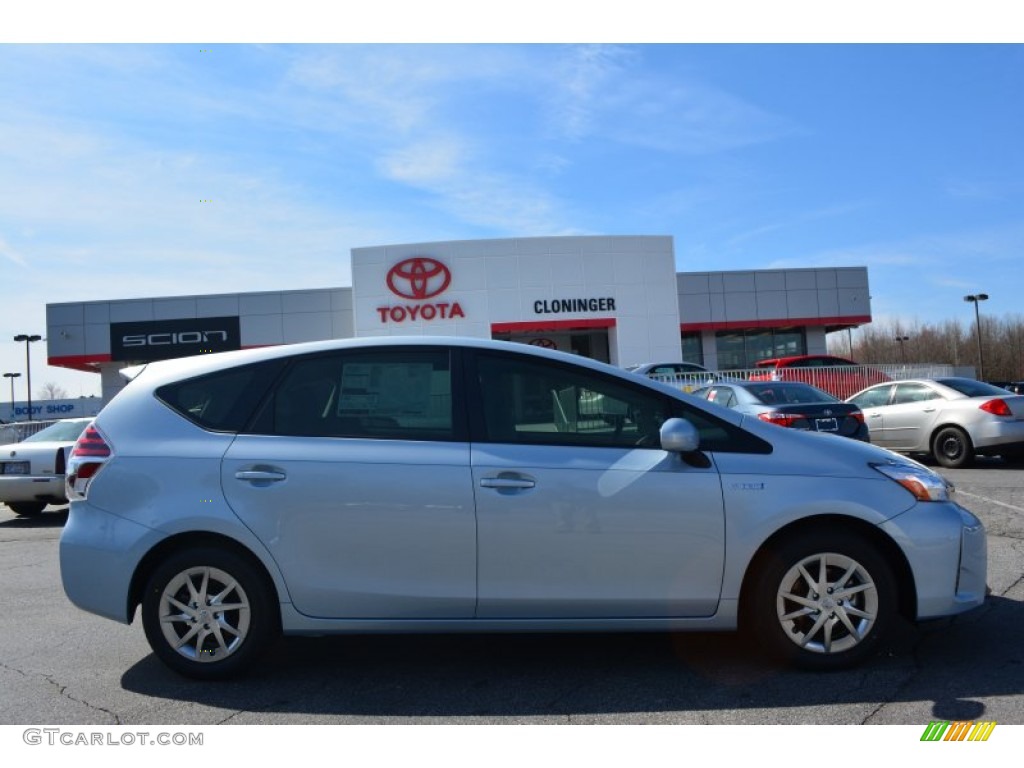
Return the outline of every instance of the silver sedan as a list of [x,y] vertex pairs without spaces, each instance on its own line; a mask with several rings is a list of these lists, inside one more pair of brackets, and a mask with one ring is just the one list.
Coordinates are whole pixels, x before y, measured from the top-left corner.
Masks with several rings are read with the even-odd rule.
[[48,504],[66,504],[64,474],[67,456],[81,433],[90,422],[90,417],[58,421],[20,442],[0,446],[0,500],[19,516],[29,516],[41,513]]
[[957,468],[969,465],[976,455],[1000,455],[1008,461],[1018,462],[1024,459],[1024,396],[1017,396],[995,386],[968,378],[946,377],[944,378],[905,380],[872,386],[848,398],[847,402],[857,404],[863,412],[870,431],[871,442],[896,451],[931,455],[941,466]]

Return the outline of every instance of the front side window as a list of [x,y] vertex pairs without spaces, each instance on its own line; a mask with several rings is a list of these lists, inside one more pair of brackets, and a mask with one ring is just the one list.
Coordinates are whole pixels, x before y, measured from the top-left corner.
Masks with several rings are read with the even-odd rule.
[[278,383],[256,422],[255,432],[263,434],[321,437],[346,437],[415,440],[454,440],[450,353],[446,350],[395,350],[349,351],[295,360]]
[[889,396],[892,388],[890,384],[866,390],[855,397],[850,399],[850,402],[855,404],[862,409],[887,405],[889,401]]
[[769,453],[772,446],[758,438],[689,404],[640,387],[633,387],[595,372],[549,362],[486,354],[477,356],[477,375],[481,400],[480,438],[487,442],[634,448],[660,448],[660,427],[670,417],[683,417],[697,428],[701,439],[701,449],[711,451]]
[[907,383],[905,384],[897,384],[893,398],[892,405],[927,401],[941,397],[934,389],[923,384]]
[[595,373],[557,364],[503,356],[481,355],[476,360],[481,395],[484,439],[490,442],[600,446],[605,447],[659,447],[659,430],[669,413],[669,401],[658,393],[633,388]]

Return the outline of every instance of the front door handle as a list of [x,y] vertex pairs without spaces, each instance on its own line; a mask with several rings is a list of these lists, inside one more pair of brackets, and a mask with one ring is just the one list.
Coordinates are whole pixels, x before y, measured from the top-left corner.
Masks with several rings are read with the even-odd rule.
[[533,479],[520,475],[512,473],[502,473],[495,477],[485,477],[480,480],[481,487],[503,490],[517,490],[534,488],[536,484]]
[[269,470],[240,470],[235,473],[235,478],[243,481],[260,483],[279,482],[286,479],[286,474],[282,472]]

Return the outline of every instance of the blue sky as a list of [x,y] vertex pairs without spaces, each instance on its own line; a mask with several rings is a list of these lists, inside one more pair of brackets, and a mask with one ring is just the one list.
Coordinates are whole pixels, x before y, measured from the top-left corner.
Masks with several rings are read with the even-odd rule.
[[[680,270],[867,265],[876,320],[932,321],[973,316],[963,294],[986,291],[985,313],[1018,315],[1024,286],[1024,45],[709,45],[268,45],[196,44],[181,45],[1,45],[0,67],[0,269],[4,286],[0,327],[0,370],[23,371],[25,346],[7,340],[17,333],[45,333],[46,302],[350,285],[348,254],[353,247],[415,241],[571,234],[672,234]],[[44,343],[33,348],[33,386],[55,380],[75,395],[99,392],[99,377],[46,367]]]

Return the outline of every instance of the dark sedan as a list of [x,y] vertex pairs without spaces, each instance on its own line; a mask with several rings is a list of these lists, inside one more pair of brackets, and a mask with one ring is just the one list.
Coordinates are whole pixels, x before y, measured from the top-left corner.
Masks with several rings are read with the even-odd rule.
[[823,391],[805,383],[775,381],[771,382],[740,382],[718,383],[695,390],[693,395],[756,417],[764,421],[786,427],[811,431],[828,432],[869,442],[869,431],[860,408],[850,403],[845,403]]

